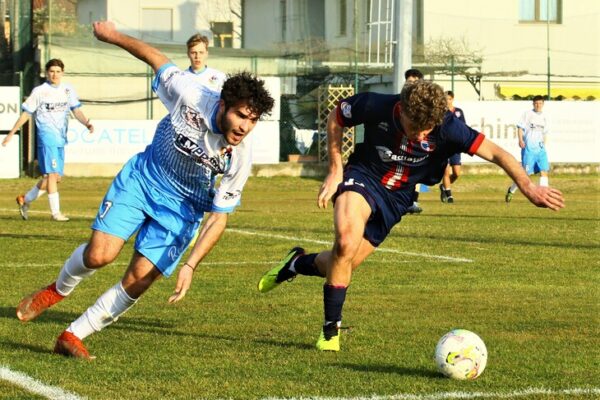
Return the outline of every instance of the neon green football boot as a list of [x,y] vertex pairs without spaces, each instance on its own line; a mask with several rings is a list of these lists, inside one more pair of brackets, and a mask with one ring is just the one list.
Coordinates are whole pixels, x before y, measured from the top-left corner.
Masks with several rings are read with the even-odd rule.
[[300,247],[294,247],[278,265],[267,272],[263,275],[258,283],[258,292],[265,293],[272,290],[284,281],[293,279],[297,274],[289,270],[291,262],[298,256],[304,254],[304,249]]
[[339,329],[335,323],[333,329],[333,330],[327,325],[323,326],[318,340],[316,344],[316,348],[321,351],[340,351],[340,338]]

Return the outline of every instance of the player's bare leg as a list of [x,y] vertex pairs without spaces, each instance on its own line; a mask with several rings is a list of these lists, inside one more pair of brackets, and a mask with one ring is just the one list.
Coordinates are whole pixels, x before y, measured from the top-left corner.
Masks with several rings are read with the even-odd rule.
[[349,191],[341,194],[336,200],[334,212],[334,221],[336,236],[334,246],[328,258],[326,281],[323,289],[324,297],[324,322],[322,331],[316,345],[317,349],[324,351],[339,351],[340,346],[339,329],[341,325],[342,310],[353,269],[359,266],[358,260],[362,262],[375,248],[367,241],[363,237],[366,224],[371,213],[371,208],[363,196],[355,192]]

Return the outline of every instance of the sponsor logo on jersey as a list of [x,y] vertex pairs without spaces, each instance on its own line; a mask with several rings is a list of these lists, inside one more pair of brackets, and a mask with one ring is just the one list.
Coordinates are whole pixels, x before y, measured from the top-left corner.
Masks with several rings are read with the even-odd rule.
[[386,147],[382,146],[376,146],[380,159],[384,162],[397,162],[405,164],[418,164],[424,161],[430,155],[426,154],[422,156],[416,156],[410,153],[396,154],[391,150]]
[[46,112],[63,112],[68,111],[68,103],[66,102],[58,102],[56,103],[44,103],[41,105],[41,109]]
[[198,131],[202,134],[208,132],[208,127],[198,111],[186,105],[182,105],[180,110],[181,112],[181,116],[188,126]]
[[378,124],[378,128],[382,130],[388,131],[389,129],[389,124],[386,122],[381,122]]
[[228,169],[231,162],[232,150],[231,146],[221,148],[218,155],[211,157],[197,142],[182,134],[177,134],[174,143],[176,149],[182,153],[189,156],[196,164],[207,167],[215,174],[223,174]]
[[241,192],[240,190],[236,190],[232,192],[226,192],[224,196],[223,195],[223,200],[231,200],[241,196]]
[[346,102],[342,102],[340,106],[343,116],[349,119],[352,118],[351,107],[351,105],[350,104]]

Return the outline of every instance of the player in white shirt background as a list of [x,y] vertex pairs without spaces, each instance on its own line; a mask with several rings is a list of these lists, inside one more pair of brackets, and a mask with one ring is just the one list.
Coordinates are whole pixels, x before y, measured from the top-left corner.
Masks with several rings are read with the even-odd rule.
[[54,221],[64,222],[70,220],[61,213],[58,186],[64,171],[64,147],[67,143],[67,135],[69,112],[93,134],[93,126],[80,109],[81,105],[74,88],[70,84],[62,82],[64,71],[64,63],[59,59],[51,59],[46,64],[45,68],[47,81],[33,89],[30,95],[22,106],[23,111],[13,127],[9,132],[1,145],[6,146],[14,134],[29,120],[30,116],[34,115],[37,132],[37,156],[42,179],[24,195],[19,195],[16,199],[21,216],[24,220],[28,220],[28,210],[31,203],[47,192],[52,217]]
[[[522,165],[528,175],[540,173],[540,178],[539,182],[540,186],[548,186],[549,182],[548,178],[548,174],[550,167],[548,160],[546,149],[546,138],[549,131],[549,120],[547,115],[543,113],[544,99],[541,95],[533,97],[533,109],[527,110],[522,116],[517,125],[518,129],[518,142],[521,149]],[[510,203],[514,194],[517,190],[517,186],[514,182],[509,188],[505,196],[506,203]]]
[[197,81],[210,88],[211,90],[220,91],[224,82],[227,77],[223,72],[207,66],[206,61],[209,54],[208,49],[209,41],[207,37],[200,34],[195,34],[190,37],[187,42],[187,54],[190,61],[190,66],[186,71],[194,76]]
[[[170,112],[158,125],[152,142],[145,150],[130,159],[115,178],[104,198],[92,227],[90,241],[76,248],[61,269],[55,282],[23,299],[17,307],[17,317],[24,322],[30,321],[71,293],[80,282],[116,259],[127,240],[135,234],[135,251],[123,278],[99,297],[96,302],[59,335],[54,351],[63,355],[88,359],[92,358],[82,341],[90,335],[101,330],[115,321],[136,303],[143,293],[159,278],[173,273],[207,212],[198,240],[179,271],[174,292],[168,299],[169,304],[181,300],[190,287],[196,267],[218,242],[226,227],[229,213],[239,204],[242,191],[251,171],[251,142],[243,141],[256,125],[261,115],[271,111],[274,101],[264,86],[264,82],[245,72],[231,76],[224,84],[221,93],[211,90],[177,67],[161,52],[144,42],[117,31],[113,23],[105,21],[93,23],[94,34],[100,40],[120,47],[152,67],[156,74],[152,87]],[[223,175],[219,185],[215,188],[217,175]]]

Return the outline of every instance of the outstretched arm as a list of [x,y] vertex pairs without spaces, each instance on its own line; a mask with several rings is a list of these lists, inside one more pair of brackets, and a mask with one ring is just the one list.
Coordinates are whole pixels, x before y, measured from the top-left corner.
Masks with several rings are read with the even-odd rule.
[[558,190],[550,187],[538,186],[533,183],[517,160],[507,152],[489,140],[484,139],[475,154],[486,160],[494,163],[501,167],[513,180],[518,186],[522,193],[534,204],[539,207],[546,207],[556,211],[564,207],[564,201],[562,193]]
[[93,23],[93,28],[94,34],[98,40],[115,45],[124,49],[137,58],[146,63],[156,72],[163,65],[171,61],[157,49],[142,41],[117,31],[113,22],[107,21],[98,21]]
[[197,266],[208,253],[209,253],[219,240],[226,227],[228,214],[212,212],[205,221],[198,238],[187,260],[179,271],[175,291],[169,298],[169,303],[174,303],[180,300],[185,296],[191,285],[193,274]]

